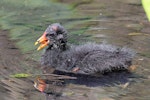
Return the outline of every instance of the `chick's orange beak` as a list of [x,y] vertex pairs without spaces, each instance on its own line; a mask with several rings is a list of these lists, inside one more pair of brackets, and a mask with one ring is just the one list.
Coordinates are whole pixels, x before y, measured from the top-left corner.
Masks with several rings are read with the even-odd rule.
[[46,36],[46,32],[44,32],[42,36],[35,42],[35,45],[40,44],[40,46],[36,49],[39,50],[40,50],[47,46],[49,43],[49,41]]

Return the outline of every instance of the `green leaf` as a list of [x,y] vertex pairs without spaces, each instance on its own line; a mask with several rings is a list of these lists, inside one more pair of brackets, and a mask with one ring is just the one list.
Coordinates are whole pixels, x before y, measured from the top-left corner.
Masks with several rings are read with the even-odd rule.
[[18,74],[10,75],[10,77],[17,78],[25,78],[33,76],[30,74],[20,73]]
[[143,7],[150,22],[150,0],[142,0]]

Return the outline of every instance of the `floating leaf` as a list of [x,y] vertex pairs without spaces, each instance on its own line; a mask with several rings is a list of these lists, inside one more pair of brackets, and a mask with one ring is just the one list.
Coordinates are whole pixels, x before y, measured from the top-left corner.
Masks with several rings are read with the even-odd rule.
[[32,76],[31,74],[20,73],[18,74],[10,75],[10,77],[19,78],[26,78]]
[[148,34],[135,32],[132,33],[127,34],[130,36],[131,36],[144,35],[150,35]]

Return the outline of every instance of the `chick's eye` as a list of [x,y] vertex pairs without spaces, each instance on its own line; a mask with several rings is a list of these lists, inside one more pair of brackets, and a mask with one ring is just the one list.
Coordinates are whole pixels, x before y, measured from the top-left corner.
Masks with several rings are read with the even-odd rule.
[[51,36],[52,37],[56,34],[52,33],[48,33],[47,35],[46,33],[46,37]]

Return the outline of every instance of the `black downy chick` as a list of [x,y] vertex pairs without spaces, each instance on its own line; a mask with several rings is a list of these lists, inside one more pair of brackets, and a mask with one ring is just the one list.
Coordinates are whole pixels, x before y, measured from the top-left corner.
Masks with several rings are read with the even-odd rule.
[[72,73],[87,74],[91,74],[109,72],[121,70],[127,70],[132,64],[132,60],[135,54],[131,49],[125,48],[121,48],[111,45],[105,44],[89,43],[91,42],[81,45],[71,45],[71,46],[67,44],[67,32],[64,28],[64,27],[59,24],[59,23],[56,23],[49,25],[42,36],[37,40],[36,44],[39,43],[41,44],[38,50],[45,47],[46,46],[48,46],[41,58],[41,64],[44,66],[53,68],[60,71]]

